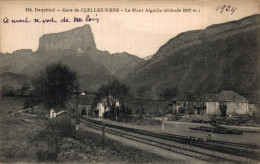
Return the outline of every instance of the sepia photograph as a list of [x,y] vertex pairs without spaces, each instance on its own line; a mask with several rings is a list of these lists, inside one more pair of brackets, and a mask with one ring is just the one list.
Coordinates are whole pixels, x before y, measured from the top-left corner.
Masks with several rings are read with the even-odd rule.
[[260,15],[260,0],[244,0],[151,0],[96,0],[55,1],[45,0],[0,0],[0,163],[81,163],[128,164],[135,163],[139,164],[204,163],[260,163]]

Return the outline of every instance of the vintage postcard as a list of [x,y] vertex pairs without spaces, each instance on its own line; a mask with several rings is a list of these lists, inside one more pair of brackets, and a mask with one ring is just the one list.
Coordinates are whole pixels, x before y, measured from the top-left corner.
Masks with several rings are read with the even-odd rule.
[[0,0],[0,147],[0,163],[173,163],[260,163],[260,39],[260,0],[217,0],[176,0],[152,1],[144,0],[72,1],[28,0],[10,1]]

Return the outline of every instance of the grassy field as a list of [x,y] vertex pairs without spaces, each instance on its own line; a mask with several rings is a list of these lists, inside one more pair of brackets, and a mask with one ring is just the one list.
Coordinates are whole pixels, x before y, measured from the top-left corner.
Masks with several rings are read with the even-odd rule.
[[[77,142],[82,144],[73,144],[75,145],[79,145],[76,149],[74,148],[64,149],[67,151],[62,151],[66,154],[72,154],[69,152],[77,150],[77,156],[78,162],[86,162],[85,158],[90,160],[86,160],[92,163],[174,163],[174,161],[162,157],[155,154],[149,153],[136,148],[130,147],[122,144],[116,141],[106,138],[105,143],[103,148],[102,143],[102,139],[101,135],[93,133],[87,131],[81,132],[83,131],[79,131],[76,137],[72,138]],[[62,153],[59,154],[61,155],[59,159],[66,159],[63,161],[71,161],[71,159],[70,159],[72,155],[67,156]],[[67,147],[68,146],[64,145],[63,146],[67,148]]]
[[[1,133],[0,134],[0,163],[7,163],[20,162],[24,163],[47,162],[71,162],[76,163],[80,162],[87,163],[172,163],[175,162],[157,155],[124,145],[114,140],[107,139],[103,148],[102,143],[102,139],[100,135],[86,131],[73,131],[64,135],[64,133],[52,132],[48,131],[49,120],[37,118],[37,114],[31,114],[27,113],[17,118],[13,118],[1,119],[0,126]],[[5,99],[6,102],[1,101],[1,110],[3,109],[7,112],[9,107],[21,110],[20,109],[22,104],[23,104],[21,98],[17,101],[10,99]]]
[[1,127],[0,140],[0,162],[37,162],[37,155],[35,152],[38,150],[37,143],[32,143],[33,139],[43,130],[44,130],[46,126],[46,121],[44,120],[29,119],[11,118],[9,119],[1,120],[1,124],[0,129]]
[[6,114],[11,111],[14,112],[18,111],[19,110],[23,109],[24,102],[26,98],[18,97],[3,97],[5,98],[0,98],[0,114]]
[[[0,162],[72,162],[97,163],[157,163],[159,162],[170,163],[174,162],[157,155],[145,152],[141,150],[123,145],[121,143],[107,139],[103,149],[101,136],[93,133],[80,131],[75,133],[71,136],[50,136],[45,132],[46,128],[47,120],[40,120],[35,117],[31,117],[27,116],[27,118],[23,117],[22,119],[16,118],[6,119],[1,121],[1,129],[2,133],[0,135]],[[54,145],[49,143],[53,138],[57,141]]]

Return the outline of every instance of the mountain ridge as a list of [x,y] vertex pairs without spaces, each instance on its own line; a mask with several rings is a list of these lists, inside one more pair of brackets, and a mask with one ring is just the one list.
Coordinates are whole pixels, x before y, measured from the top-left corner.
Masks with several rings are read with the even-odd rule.
[[[259,18],[260,14],[256,14],[251,16],[250,16],[237,20],[234,21],[211,25],[203,29],[199,30],[194,30],[183,32],[170,39],[158,49],[158,50],[153,56],[149,62],[145,65],[142,65],[142,69],[146,69],[147,65],[153,64],[155,61],[159,60],[165,56],[171,55],[171,54],[180,50],[204,43],[204,42],[211,41],[221,38],[222,35],[221,36],[217,38],[213,38],[212,34],[223,34],[226,35],[228,31],[223,31],[226,29],[230,29],[232,25],[235,26],[239,25],[243,27],[249,25],[249,26],[253,26],[253,28],[258,28],[260,27]],[[239,33],[242,31],[238,30],[234,31],[234,28],[232,28],[233,32],[230,33]],[[221,33],[217,33],[220,29],[219,27],[223,28],[221,29]],[[254,27],[255,23],[259,26],[258,27]],[[235,27],[235,29],[238,29],[242,27],[240,27]],[[243,30],[248,30],[248,28],[243,28]],[[217,31],[213,31],[216,29],[217,27]],[[212,38],[209,41],[208,38]],[[224,37],[228,37],[228,36],[224,36]],[[135,71],[137,71],[136,68]]]
[[161,86],[177,88],[179,92],[190,92],[196,95],[206,93],[216,93],[219,91],[227,89],[235,91],[241,94],[246,94],[254,92],[259,92],[259,78],[260,76],[259,55],[260,46],[258,37],[260,33],[260,15],[253,15],[253,16],[232,22],[228,22],[216,25],[212,25],[202,30],[189,31],[182,33],[171,39],[158,49],[151,59],[140,64],[124,77],[124,81],[133,87],[139,87],[143,85],[147,85],[151,88],[157,88],[159,93],[163,89],[157,86]]

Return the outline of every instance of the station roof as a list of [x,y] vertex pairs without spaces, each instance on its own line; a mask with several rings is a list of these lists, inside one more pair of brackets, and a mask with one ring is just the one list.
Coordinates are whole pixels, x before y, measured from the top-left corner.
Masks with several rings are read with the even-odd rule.
[[219,93],[218,96],[219,100],[222,101],[235,101],[244,102],[248,102],[248,100],[244,97],[233,91],[223,91]]

